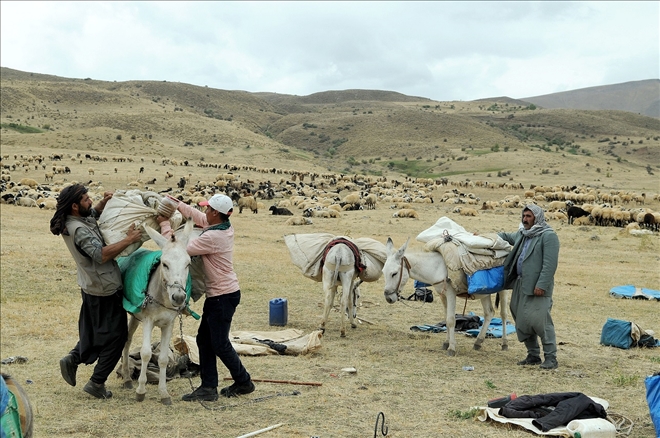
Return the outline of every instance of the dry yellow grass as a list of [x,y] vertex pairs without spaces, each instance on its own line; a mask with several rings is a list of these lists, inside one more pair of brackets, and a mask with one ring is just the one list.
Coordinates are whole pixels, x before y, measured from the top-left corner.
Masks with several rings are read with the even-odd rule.
[[[359,315],[375,325],[362,324],[340,339],[338,314],[332,313],[320,352],[307,356],[244,357],[244,363],[254,378],[322,382],[320,388],[260,383],[250,396],[202,405],[176,401],[191,388],[188,379],[175,379],[168,384],[175,401],[172,407],[159,405],[156,387],[149,386],[145,403],[135,402],[133,391],[121,389],[119,380],[112,378],[107,384],[115,395],[111,401],[97,401],[62,381],[57,361],[75,344],[80,297],[75,281],[75,267],[61,240],[47,231],[51,212],[8,205],[1,205],[1,310],[2,356],[23,355],[30,359],[26,365],[2,365],[2,371],[35,383],[25,385],[36,411],[35,436],[113,437],[144,436],[183,437],[233,437],[280,422],[285,425],[264,435],[274,437],[345,436],[371,436],[378,412],[384,412],[391,437],[453,436],[472,437],[526,437],[525,431],[461,418],[473,406],[484,405],[488,399],[513,392],[520,394],[577,391],[609,400],[612,411],[634,420],[633,437],[651,437],[653,431],[644,395],[643,378],[659,369],[660,352],[653,349],[619,350],[599,345],[600,330],[608,316],[631,321],[658,332],[658,303],[609,298],[610,287],[629,283],[659,290],[659,235],[636,237],[624,234],[615,228],[579,227],[553,222],[562,243],[553,312],[559,345],[559,370],[548,372],[514,365],[526,352],[513,337],[509,352],[500,351],[499,340],[487,340],[481,352],[472,350],[473,338],[458,336],[458,356],[450,358],[440,349],[445,334],[415,334],[409,330],[411,325],[436,323],[444,319],[438,299],[431,304],[412,303],[387,305],[382,295],[382,280],[365,286]],[[283,218],[262,213],[234,215],[232,221],[236,229],[235,266],[244,296],[233,323],[234,330],[274,330],[268,324],[268,303],[271,298],[286,297],[289,304],[289,326],[309,332],[317,328],[321,316],[322,286],[304,277],[291,263],[282,235],[297,232],[326,232],[371,237],[384,242],[390,235],[398,246],[435,222],[441,216],[450,216],[467,229],[480,232],[514,229],[518,224],[519,210],[500,210],[466,218],[452,213],[450,205],[419,205],[420,220],[394,219],[385,204],[372,211],[345,212],[339,219],[316,219],[313,226],[286,227]],[[505,191],[476,192],[484,199],[503,199]],[[195,335],[197,323],[191,318],[185,318],[184,334]],[[254,402],[250,400],[300,390],[299,396],[276,397]],[[84,382],[91,373],[90,367],[80,367],[77,381]],[[467,302],[467,311],[482,312],[477,302]],[[349,366],[357,368],[357,375],[347,375],[339,370]],[[105,184],[108,189],[121,188],[121,182]],[[473,365],[475,371],[463,372],[462,365]],[[192,306],[200,312],[201,301]]]
[[[472,350],[473,338],[458,337],[458,356],[450,358],[440,349],[445,334],[413,334],[409,326],[444,321],[439,302],[385,304],[381,281],[365,285],[359,315],[375,325],[362,324],[340,339],[338,314],[332,313],[320,352],[308,356],[245,357],[244,362],[254,378],[322,382],[320,388],[260,383],[251,396],[201,405],[176,401],[191,388],[186,378],[168,383],[175,402],[170,408],[159,404],[156,388],[149,386],[146,402],[136,403],[133,391],[124,390],[114,378],[107,383],[115,395],[111,401],[97,401],[62,381],[57,361],[75,344],[80,300],[74,264],[61,239],[50,234],[47,224],[53,212],[2,204],[0,208],[0,348],[3,356],[28,356],[29,363],[1,366],[25,385],[36,411],[35,437],[69,437],[233,437],[277,423],[285,424],[264,437],[371,437],[378,412],[384,412],[390,437],[528,437],[524,430],[462,419],[472,406],[484,405],[488,399],[514,392],[520,395],[575,390],[609,400],[612,410],[635,421],[632,437],[652,437],[653,431],[644,396],[643,378],[660,368],[660,350],[619,350],[599,345],[600,331],[608,316],[633,321],[658,333],[658,303],[609,298],[610,287],[627,283],[660,290],[660,236],[632,237],[613,227],[575,227],[552,221],[562,243],[553,313],[559,343],[559,370],[549,372],[514,366],[526,352],[514,337],[507,352],[500,351],[499,340],[487,340],[481,352]],[[29,135],[1,129],[2,165],[21,161],[21,156],[64,154],[64,161],[12,171],[12,181],[28,176],[41,183],[53,164],[70,166],[71,174],[54,176],[68,181],[100,182],[106,190],[126,189],[130,181],[156,178],[155,191],[173,185],[181,177],[210,181],[223,170],[196,166],[200,162],[315,171],[378,172],[401,179],[386,163],[406,157],[435,175],[448,175],[452,181],[479,180],[545,185],[589,185],[602,191],[620,190],[647,194],[647,206],[659,211],[657,174],[659,160],[658,121],[640,116],[569,111],[488,112],[483,102],[434,103],[427,109],[424,102],[297,105],[297,113],[282,118],[281,109],[246,94],[157,82],[120,84],[47,77],[6,76],[3,69],[1,121],[49,126],[52,130]],[[500,209],[469,218],[452,213],[450,204],[415,204],[420,219],[394,219],[389,205],[379,204],[376,210],[344,212],[339,219],[315,219],[313,225],[301,227],[284,226],[285,218],[259,213],[232,216],[236,232],[235,266],[244,296],[233,323],[234,330],[268,330],[268,303],[271,298],[286,297],[289,304],[289,326],[312,332],[319,325],[323,299],[321,285],[303,277],[290,261],[283,234],[325,232],[356,237],[393,238],[397,247],[446,215],[473,232],[512,230],[518,225],[520,210]],[[575,138],[592,154],[541,151],[475,119],[495,123],[545,124],[545,133]],[[322,123],[330,138],[351,137],[332,160],[304,146],[308,131],[295,124]],[[470,189],[483,200],[500,200],[513,193],[523,197],[523,190],[510,190]],[[242,179],[278,181],[283,176],[238,170]],[[606,153],[610,146],[597,140],[618,135],[613,150],[621,161]],[[489,148],[498,141],[511,142],[511,151],[494,153]],[[163,157],[190,161],[192,166],[162,165]],[[186,317],[183,333],[194,336],[198,323]],[[203,108],[234,118],[232,122],[204,116]],[[252,400],[300,389],[301,395]],[[107,163],[84,160],[85,153],[107,157]],[[91,376],[90,367],[79,368],[79,383]],[[482,312],[478,303],[468,301],[466,311]],[[359,371],[354,375],[342,374],[340,370],[351,365]],[[347,165],[346,157],[355,155],[358,165]],[[114,162],[116,157],[131,157],[132,162]],[[474,372],[461,371],[462,365],[473,365]],[[361,157],[382,159],[362,163]],[[191,307],[201,312],[201,301]],[[444,188],[433,192],[437,200]],[[175,176],[164,182],[167,171]]]

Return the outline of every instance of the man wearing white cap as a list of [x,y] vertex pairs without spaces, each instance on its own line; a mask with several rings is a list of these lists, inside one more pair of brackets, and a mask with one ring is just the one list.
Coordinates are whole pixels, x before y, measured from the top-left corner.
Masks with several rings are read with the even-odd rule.
[[[215,194],[207,201],[200,202],[199,206],[206,206],[205,213],[172,197],[168,198],[178,203],[177,208],[184,217],[191,217],[196,225],[203,228],[201,235],[188,243],[187,250],[189,256],[202,256],[205,275],[206,297],[203,308],[203,313],[196,340],[199,351],[200,363],[201,386],[192,392],[181,397],[185,401],[213,401],[218,399],[218,376],[216,356],[219,357],[232,376],[234,383],[220,391],[221,396],[232,397],[253,392],[255,388],[250,376],[230,342],[229,337],[231,322],[241,296],[237,276],[233,269],[233,254],[234,230],[228,218],[233,211],[233,202],[227,195]],[[168,236],[172,232],[170,224],[166,217],[158,216],[161,227],[161,234]]]

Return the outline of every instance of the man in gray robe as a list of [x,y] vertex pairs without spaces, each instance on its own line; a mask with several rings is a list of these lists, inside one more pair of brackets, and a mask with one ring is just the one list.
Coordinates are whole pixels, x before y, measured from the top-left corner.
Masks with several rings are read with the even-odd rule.
[[[543,210],[538,206],[531,204],[523,208],[522,221],[517,232],[510,233],[502,232],[497,234],[503,239],[513,245],[513,249],[505,261],[506,288],[513,289],[510,308],[515,322],[518,340],[524,343],[527,349],[527,357],[518,363],[518,365],[539,365],[543,369],[554,369],[558,368],[555,328],[550,314],[553,302],[554,277],[558,264],[559,240],[555,232],[545,221]],[[541,364],[539,337],[543,348],[544,360]]]

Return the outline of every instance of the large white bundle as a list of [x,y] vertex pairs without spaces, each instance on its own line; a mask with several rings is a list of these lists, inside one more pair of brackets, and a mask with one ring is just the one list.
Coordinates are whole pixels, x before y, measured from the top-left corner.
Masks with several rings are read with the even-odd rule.
[[322,269],[321,262],[325,248],[335,238],[342,237],[354,243],[359,250],[362,263],[367,267],[360,275],[361,280],[369,282],[375,281],[380,277],[383,265],[387,258],[385,245],[371,238],[359,238],[353,239],[343,236],[337,236],[327,233],[314,233],[310,234],[291,234],[283,236],[293,262],[302,271],[303,275],[318,282],[322,282]]
[[291,259],[294,265],[301,269],[303,275],[318,282],[322,281],[321,259],[325,248],[330,241],[337,236],[327,233],[314,233],[312,234],[293,234],[285,235],[284,239],[290,254]]
[[424,249],[428,251],[436,251],[441,253],[449,270],[462,270],[467,274],[472,275],[477,271],[503,265],[504,261],[513,247],[495,233],[480,235],[475,235],[469,232],[452,220],[446,217],[441,217],[435,224],[417,236],[417,240],[426,243]]
[[[142,232],[141,240],[130,245],[116,257],[123,257],[129,255],[141,247],[143,243],[151,239],[142,226],[146,225],[160,231],[160,226],[156,220],[158,213],[157,208],[163,197],[153,192],[143,192],[139,190],[131,190],[129,191],[116,191],[106,205],[98,221],[99,228],[106,244],[113,244],[123,240],[132,224]],[[174,230],[182,221],[181,214],[177,212],[170,219]]]

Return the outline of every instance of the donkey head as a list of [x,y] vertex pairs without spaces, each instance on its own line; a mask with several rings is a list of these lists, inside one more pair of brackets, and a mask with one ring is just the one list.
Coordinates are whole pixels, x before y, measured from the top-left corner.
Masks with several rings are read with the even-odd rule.
[[161,261],[161,279],[165,290],[172,306],[176,308],[182,308],[186,300],[186,285],[189,273],[189,268],[191,261],[186,249],[194,223],[190,217],[186,223],[183,229],[173,233],[171,238],[167,238],[163,236],[154,229],[145,226],[147,233],[162,250]]
[[399,299],[400,291],[405,285],[409,278],[409,272],[404,258],[404,254],[409,242],[409,238],[400,249],[394,250],[392,238],[388,238],[386,245],[386,250],[388,256],[382,270],[385,282],[384,295],[387,302],[391,304],[395,302]]

